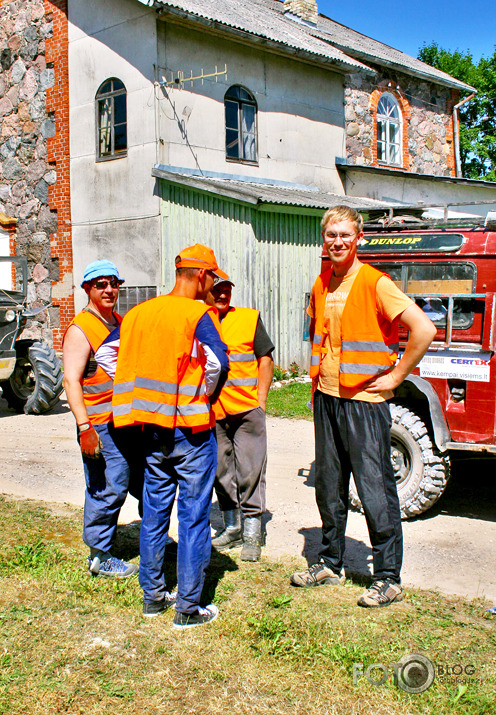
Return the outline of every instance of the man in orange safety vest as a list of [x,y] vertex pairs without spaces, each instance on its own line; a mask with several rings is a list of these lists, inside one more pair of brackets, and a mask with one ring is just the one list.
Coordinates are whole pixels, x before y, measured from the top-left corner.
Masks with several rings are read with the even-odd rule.
[[[312,345],[311,374],[315,383],[314,413],[316,457],[315,462],[315,481],[316,499],[322,521],[322,545],[319,561],[304,571],[292,574],[291,581],[295,586],[339,585],[345,582],[343,567],[349,484],[351,472],[363,506],[373,553],[373,583],[358,600],[358,605],[365,607],[387,606],[403,597],[400,577],[403,549],[400,507],[390,455],[390,437],[391,417],[387,400],[420,360],[435,336],[436,327],[414,302],[399,290],[389,277],[358,259],[357,248],[363,236],[363,219],[356,210],[345,206],[338,206],[326,211],[321,223],[324,248],[330,260],[331,268],[320,275],[314,285],[308,310],[311,319],[310,334]],[[409,330],[409,336],[402,358],[398,361],[398,322]]]
[[141,430],[133,427],[116,431],[112,418],[112,380],[95,361],[95,353],[112,330],[121,322],[121,318],[114,310],[120,286],[123,282],[115,265],[107,260],[96,260],[86,267],[81,285],[88,297],[88,304],[70,323],[63,340],[64,386],[69,404],[76,420],[86,482],[83,539],[90,549],[88,561],[89,573],[94,576],[126,578],[137,572],[139,566],[123,561],[111,554],[111,549],[114,541],[119,513],[129,491],[140,501],[143,481],[143,469],[141,444]]
[[218,462],[215,487],[220,509],[224,520],[224,529],[211,542],[219,552],[242,544],[240,559],[246,561],[259,561],[263,539],[262,528],[262,516],[265,510],[265,479],[267,452],[266,419],[265,411],[268,392],[271,384],[274,365],[272,354],[274,347],[260,318],[259,310],[230,306],[233,282],[228,279],[216,282],[206,301],[218,308],[222,330],[222,335],[229,348],[229,376],[214,407],[217,420],[216,429],[218,448]]
[[[219,269],[213,250],[199,243],[182,250],[175,259],[176,281],[171,292],[140,304],[126,314],[120,327],[120,343],[114,380],[113,413],[116,426],[143,425],[145,461],[139,578],[143,593],[143,616],[155,617],[175,604],[173,628],[182,629],[203,625],[216,619],[219,611],[214,604],[200,607],[200,599],[211,548],[209,517],[217,459],[217,451],[214,428],[216,419],[211,408],[228,374],[227,346],[221,341],[216,311],[203,303],[215,280],[228,277]],[[167,533],[176,493],[179,528],[177,556],[177,594],[167,590],[163,569]]]

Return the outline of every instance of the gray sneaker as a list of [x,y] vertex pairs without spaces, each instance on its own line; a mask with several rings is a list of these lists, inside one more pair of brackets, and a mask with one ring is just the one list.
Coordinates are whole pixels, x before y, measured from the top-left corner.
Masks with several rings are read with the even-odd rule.
[[324,562],[319,562],[300,572],[293,573],[290,578],[292,585],[300,587],[313,587],[321,585],[341,585],[345,583],[346,579],[344,573],[337,574],[327,567]]
[[373,608],[390,606],[393,602],[399,602],[403,600],[403,590],[401,585],[388,578],[375,581],[360,597],[357,602],[358,606]]
[[92,556],[88,557],[88,562],[89,574],[94,577],[99,576],[122,579],[130,577],[138,572],[139,566],[133,563],[129,563],[112,556],[111,554],[99,552],[99,555]]
[[217,619],[219,613],[218,609],[215,605],[211,604],[204,608],[200,607],[199,606],[196,614],[187,614],[176,611],[173,622],[173,629],[180,630],[203,625],[212,622]]
[[177,592],[166,592],[163,599],[159,601],[143,602],[143,617],[155,617],[162,613],[171,607],[174,607],[177,599]]

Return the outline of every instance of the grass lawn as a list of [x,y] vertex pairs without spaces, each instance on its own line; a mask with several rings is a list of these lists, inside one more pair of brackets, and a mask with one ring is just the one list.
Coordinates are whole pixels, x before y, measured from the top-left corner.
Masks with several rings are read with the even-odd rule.
[[280,388],[270,390],[267,401],[267,414],[272,416],[299,419],[313,420],[313,413],[308,409],[307,404],[311,397],[311,383],[299,383],[295,382],[284,385]]
[[[171,629],[172,612],[151,620],[141,618],[141,592],[136,576],[125,583],[89,577],[85,568],[86,549],[80,539],[82,512],[60,506],[56,515],[46,505],[0,498],[0,516],[3,527],[0,560],[1,628],[0,713],[33,715],[74,714],[206,715],[237,714],[324,715],[337,713],[363,715],[435,713],[492,714],[496,711],[494,656],[496,645],[495,620],[485,614],[483,602],[444,597],[434,592],[407,591],[405,601],[383,610],[369,611],[355,606],[364,585],[350,581],[343,587],[325,587],[307,590],[290,588],[288,576],[302,561],[239,563],[238,553],[214,554],[207,575],[204,600],[217,602],[221,613],[216,623],[179,634]],[[421,694],[408,694],[393,684],[392,663],[408,653],[424,654],[439,667],[470,666],[471,680],[436,678],[431,687]],[[138,559],[138,525],[120,528],[115,551],[124,558]],[[353,684],[353,667],[362,662],[364,674],[370,664],[380,663],[388,668],[389,676],[383,685],[372,685],[363,675]],[[174,586],[174,563],[164,565],[170,586]],[[373,670],[372,678],[379,681],[382,673]]]

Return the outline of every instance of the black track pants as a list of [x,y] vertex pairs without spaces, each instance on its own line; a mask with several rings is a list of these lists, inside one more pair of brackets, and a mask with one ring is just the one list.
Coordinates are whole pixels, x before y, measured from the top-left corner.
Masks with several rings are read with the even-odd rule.
[[399,501],[390,456],[390,438],[391,418],[387,402],[375,403],[337,398],[316,390],[314,404],[314,416],[316,455],[315,485],[317,502],[323,525],[322,548],[319,555],[333,571],[340,572],[343,565],[350,473],[352,472],[364,510],[373,552],[374,579],[389,577],[399,582],[402,562],[403,546]]

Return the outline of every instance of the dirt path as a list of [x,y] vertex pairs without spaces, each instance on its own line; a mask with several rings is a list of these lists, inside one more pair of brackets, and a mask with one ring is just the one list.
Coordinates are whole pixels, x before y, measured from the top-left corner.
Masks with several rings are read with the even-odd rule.
[[[445,494],[437,505],[421,518],[404,523],[405,552],[403,578],[405,584],[470,597],[484,596],[496,604],[496,481],[493,476],[496,462],[460,461],[454,465],[452,479]],[[44,416],[17,415],[7,409],[5,401],[0,398],[0,493],[54,502],[82,505],[84,484],[80,455],[75,439],[74,421],[66,402],[62,401],[56,411]],[[267,486],[267,555],[277,558],[287,555],[308,557],[312,562],[317,553],[320,539],[319,517],[314,498],[313,479],[313,425],[309,422],[268,418],[269,460]],[[350,513],[347,532],[347,567],[362,574],[370,570],[371,554],[364,520],[361,515]],[[130,497],[121,514],[123,522],[137,519],[136,501]],[[213,523],[219,522],[218,510],[213,508]]]

